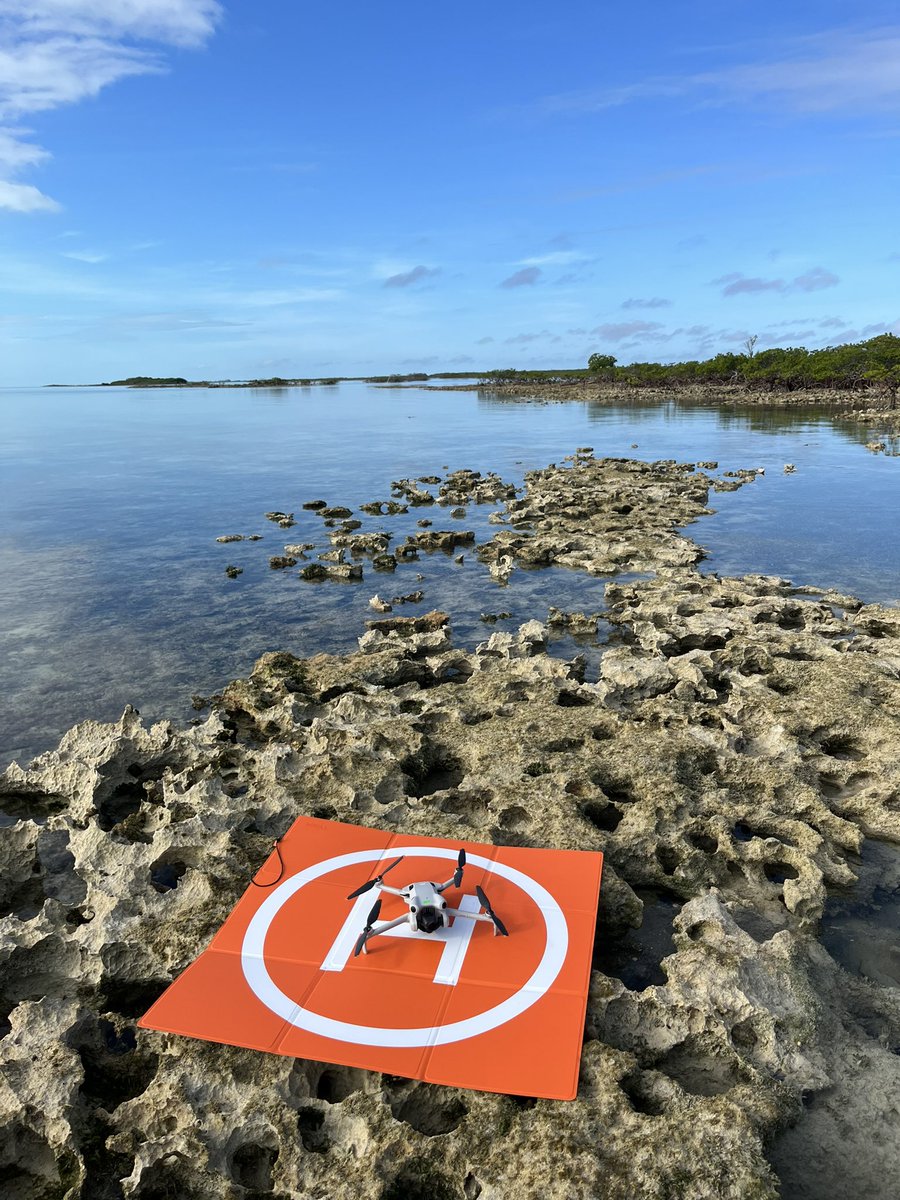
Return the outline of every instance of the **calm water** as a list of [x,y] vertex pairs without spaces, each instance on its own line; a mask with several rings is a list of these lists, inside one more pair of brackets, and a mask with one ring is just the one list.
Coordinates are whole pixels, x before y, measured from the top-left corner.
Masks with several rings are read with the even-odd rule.
[[[599,455],[718,460],[721,469],[764,466],[766,476],[735,493],[710,498],[718,513],[691,526],[688,534],[710,551],[706,567],[721,573],[769,572],[895,604],[900,596],[900,542],[896,530],[900,459],[866,451],[867,431],[814,414],[628,406],[550,405],[489,399],[484,395],[347,385],[314,389],[142,391],[104,388],[0,391],[0,764],[45,750],[78,719],[114,719],[129,702],[149,718],[190,716],[190,694],[211,692],[248,669],[257,655],[276,647],[300,654],[354,648],[375,591],[389,597],[422,588],[425,601],[397,612],[449,609],[458,643],[471,646],[491,632],[478,614],[510,610],[514,622],[546,615],[549,604],[591,611],[602,606],[603,582],[558,569],[515,573],[508,589],[495,584],[473,554],[460,566],[441,552],[400,567],[394,576],[367,571],[363,584],[309,584],[267,565],[286,542],[315,541],[330,549],[320,518],[301,510],[303,501],[319,498],[349,506],[390,496],[390,480],[469,467],[520,482],[524,471],[558,460],[587,444]],[[364,518],[364,529],[389,528],[400,542],[423,515],[441,529],[455,526],[446,508],[432,508],[398,518]],[[460,525],[486,538],[492,505],[470,510]],[[295,511],[298,525],[284,532],[263,517],[271,509]],[[261,542],[217,545],[217,535],[263,533]],[[235,581],[223,574],[229,562],[245,569]],[[784,476],[784,463],[796,463],[796,474]]]

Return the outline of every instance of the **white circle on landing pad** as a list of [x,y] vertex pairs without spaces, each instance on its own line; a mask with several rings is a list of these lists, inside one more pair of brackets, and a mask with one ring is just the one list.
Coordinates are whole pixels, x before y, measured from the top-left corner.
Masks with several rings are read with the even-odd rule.
[[[336,856],[313,865],[284,881],[262,904],[248,925],[242,944],[241,960],[244,977],[256,997],[271,1011],[295,1027],[324,1037],[363,1045],[410,1048],[450,1044],[487,1032],[522,1014],[549,990],[562,968],[568,948],[568,929],[564,913],[552,895],[532,878],[510,866],[475,855],[467,855],[467,865],[481,866],[513,883],[534,901],[544,918],[546,937],[544,953],[534,972],[516,993],[492,1008],[462,1020],[434,1027],[398,1028],[360,1025],[327,1017],[298,1005],[273,982],[265,963],[265,940],[271,923],[284,904],[310,882],[344,867],[381,860],[388,851],[379,849]],[[458,851],[418,846],[390,847],[391,855],[442,858],[457,862]]]

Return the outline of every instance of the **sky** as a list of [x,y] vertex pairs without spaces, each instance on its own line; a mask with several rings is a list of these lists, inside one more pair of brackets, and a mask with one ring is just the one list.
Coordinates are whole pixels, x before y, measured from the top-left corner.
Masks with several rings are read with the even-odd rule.
[[287,0],[0,0],[0,386],[95,382],[139,374],[225,379],[583,366],[594,351],[622,361],[703,358],[744,344],[822,346],[900,330],[900,21],[895,0],[672,0],[626,5],[525,0],[311,4]]

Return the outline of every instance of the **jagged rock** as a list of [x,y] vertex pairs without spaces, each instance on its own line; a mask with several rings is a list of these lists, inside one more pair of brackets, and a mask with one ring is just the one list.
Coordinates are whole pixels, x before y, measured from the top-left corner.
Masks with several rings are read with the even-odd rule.
[[450,552],[458,546],[472,544],[475,540],[475,535],[473,531],[452,530],[445,531],[435,530],[428,530],[407,536],[407,544],[429,551],[438,549]]
[[293,513],[288,513],[277,511],[273,511],[265,514],[265,518],[277,524],[282,528],[289,528],[296,524]]
[[358,533],[343,531],[337,531],[329,535],[331,543],[337,547],[343,547],[355,556],[367,554],[376,555],[384,555],[392,537],[390,533],[382,531],[374,531],[363,533]]
[[587,614],[580,612],[568,612],[552,607],[548,611],[548,625],[567,628],[577,634],[597,634],[599,613]]
[[269,558],[269,565],[271,569],[283,569],[295,566],[298,560],[295,556],[288,555],[282,556],[274,556]]
[[671,689],[675,682],[667,661],[663,656],[642,658],[636,657],[630,649],[610,649],[603,657],[601,664],[601,675],[600,694],[607,702],[628,702],[658,695]]
[[335,580],[352,581],[362,580],[363,576],[362,565],[337,562],[331,563],[310,563],[302,568],[299,574],[302,579],[309,581]]
[[225,573],[228,578],[235,578],[243,573],[243,568],[230,564],[225,567]]

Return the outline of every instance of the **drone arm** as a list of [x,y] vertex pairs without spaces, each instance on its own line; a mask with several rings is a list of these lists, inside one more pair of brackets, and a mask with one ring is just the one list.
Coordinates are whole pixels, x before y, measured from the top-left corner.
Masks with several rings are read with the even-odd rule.
[[399,889],[396,889],[382,883],[379,886],[380,890],[387,893],[399,896],[404,896],[404,892]]
[[477,921],[486,921],[492,923],[494,935],[508,936],[508,932],[500,919],[492,911],[488,905],[487,898],[482,894],[478,897],[487,909],[487,913],[475,913],[452,909],[445,910],[446,913],[453,916],[460,916]]
[[462,917],[476,921],[486,921],[492,923],[490,917],[482,913],[474,913],[448,907],[445,911],[448,915],[456,917]]
[[448,888],[454,884],[455,880],[455,875],[440,885],[434,888],[435,892],[439,894],[443,893]]
[[376,935],[383,933],[408,921],[408,917],[404,915],[393,920],[372,928],[362,945],[362,952],[367,954],[366,946],[366,942]]

